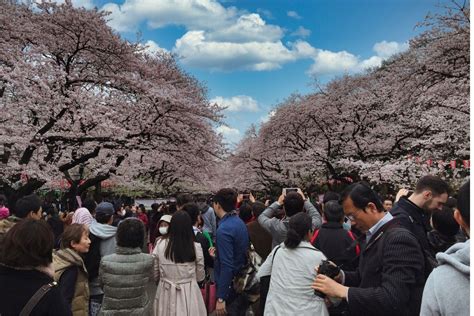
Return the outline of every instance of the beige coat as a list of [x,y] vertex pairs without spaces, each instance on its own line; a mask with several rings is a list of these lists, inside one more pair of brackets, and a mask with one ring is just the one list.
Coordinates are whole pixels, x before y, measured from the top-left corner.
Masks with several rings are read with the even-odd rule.
[[175,263],[165,257],[165,251],[168,239],[160,239],[152,253],[155,258],[154,267],[154,272],[155,280],[159,282],[156,294],[154,306],[154,315],[159,316],[173,316],[177,315],[184,316],[194,316],[207,315],[206,309],[201,292],[196,281],[201,281],[205,278],[204,259],[202,249],[199,243],[195,243],[196,257],[196,261],[187,263]]
[[70,248],[65,249],[61,249],[53,253],[53,263],[55,272],[54,277],[55,281],[59,282],[62,275],[68,268],[74,266],[78,267],[78,274],[75,286],[74,296],[71,305],[73,316],[88,316],[89,295],[88,276],[83,260],[79,254]]

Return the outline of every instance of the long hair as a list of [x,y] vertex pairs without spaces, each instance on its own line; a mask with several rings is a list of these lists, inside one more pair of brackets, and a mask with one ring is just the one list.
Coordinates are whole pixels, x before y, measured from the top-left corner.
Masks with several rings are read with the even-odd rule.
[[289,228],[287,232],[287,236],[284,242],[287,248],[293,249],[297,247],[305,237],[312,227],[312,222],[311,218],[307,213],[299,212],[291,217],[289,221]]
[[176,263],[194,262],[196,260],[196,256],[194,243],[195,237],[190,216],[185,211],[178,211],[173,214],[168,231],[168,243],[165,250],[165,257]]

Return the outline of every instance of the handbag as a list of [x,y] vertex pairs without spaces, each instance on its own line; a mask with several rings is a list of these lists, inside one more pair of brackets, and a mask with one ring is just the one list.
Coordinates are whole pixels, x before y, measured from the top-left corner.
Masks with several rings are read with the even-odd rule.
[[208,314],[214,312],[216,305],[216,285],[215,283],[208,280],[207,279],[204,283],[203,287],[201,288],[201,292],[203,296],[203,298]]
[[247,251],[247,262],[241,270],[234,276],[233,283],[233,287],[236,293],[245,295],[247,299],[251,304],[257,302],[260,296],[260,285],[259,281],[257,277],[257,273],[262,263],[262,260],[255,250],[255,249],[251,242]]

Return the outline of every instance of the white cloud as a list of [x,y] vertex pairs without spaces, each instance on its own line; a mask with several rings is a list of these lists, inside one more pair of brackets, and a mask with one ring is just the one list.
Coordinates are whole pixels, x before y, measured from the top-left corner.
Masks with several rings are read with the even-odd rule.
[[162,48],[155,42],[151,40],[149,40],[142,46],[146,46],[145,51],[146,52],[150,54],[153,54],[163,52],[168,52],[166,49]]
[[287,14],[287,16],[295,19],[302,19],[301,15],[300,17],[299,14],[295,11],[288,11]]
[[388,42],[384,40],[384,41],[374,44],[373,49],[376,52],[377,56],[381,57],[385,59],[395,54],[406,51],[409,47],[409,43],[400,43],[392,41],[393,42]]
[[262,15],[267,19],[274,19],[274,17],[271,11],[264,9],[259,8],[259,9],[255,10],[258,11],[256,12]]
[[273,25],[267,25],[260,15],[254,13],[240,16],[233,24],[228,27],[214,30],[208,33],[207,38],[212,41],[227,41],[231,40],[233,43],[258,42],[274,42],[279,40],[283,35],[283,31],[280,27]]
[[230,144],[235,144],[239,142],[242,137],[242,135],[238,129],[229,127],[230,126],[222,125],[216,128],[217,133],[221,134],[223,137],[225,142],[229,143]]
[[258,42],[254,41],[241,43],[211,41],[207,39],[205,31],[190,31],[177,40],[173,52],[182,58],[182,62],[190,66],[215,70],[230,70],[237,69],[258,70],[256,71],[278,69],[283,64],[296,59],[296,55],[281,43],[281,41],[273,42]]
[[303,38],[307,37],[311,35],[311,31],[310,30],[303,27],[304,26],[299,26],[299,28],[290,35],[295,36],[303,37]]
[[214,98],[210,100],[210,103],[217,103],[221,107],[226,107],[226,110],[232,112],[248,111],[253,112],[258,112],[259,110],[258,104],[256,100],[249,96],[241,95],[237,95],[239,96],[234,96],[230,98],[224,98],[220,96]]
[[[367,69],[381,66],[382,62],[390,57],[394,54],[402,52],[408,49],[408,43],[402,43],[382,41],[375,44],[373,48],[376,55],[363,60],[359,57],[345,51],[337,52],[315,49],[314,53],[311,57],[314,61],[307,72],[309,75],[319,75],[336,74],[344,72],[352,73],[367,70]],[[299,50],[303,56],[311,55],[311,49],[303,44],[297,44],[296,47],[299,47]]]
[[272,118],[276,113],[276,110],[270,110],[272,111],[268,111],[270,112],[266,114],[268,115],[263,116],[260,118],[260,122],[265,123],[269,121],[271,117]]
[[148,26],[155,29],[169,25],[183,25],[188,29],[201,29],[203,30],[214,29],[228,25],[237,16],[238,12],[234,7],[225,8],[217,0],[126,0],[121,6],[111,2],[104,5],[102,9],[111,12],[109,25],[120,31],[135,31],[139,23],[143,21],[147,21]]

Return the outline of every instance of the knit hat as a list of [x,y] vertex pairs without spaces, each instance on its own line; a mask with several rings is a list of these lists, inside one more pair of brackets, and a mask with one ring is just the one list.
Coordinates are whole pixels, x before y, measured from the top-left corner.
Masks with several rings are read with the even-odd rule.
[[114,208],[113,204],[112,204],[109,202],[102,202],[98,204],[96,208],[96,214],[102,213],[103,214],[109,215],[113,215],[115,211]]
[[74,213],[73,217],[72,218],[72,223],[83,224],[90,225],[93,219],[93,218],[88,209],[82,207],[82,208],[77,209]]
[[170,223],[172,216],[170,215],[163,215],[160,220],[159,222],[163,221],[169,223]]
[[8,208],[6,207],[0,207],[0,219],[4,219],[8,217],[9,217],[10,213]]

